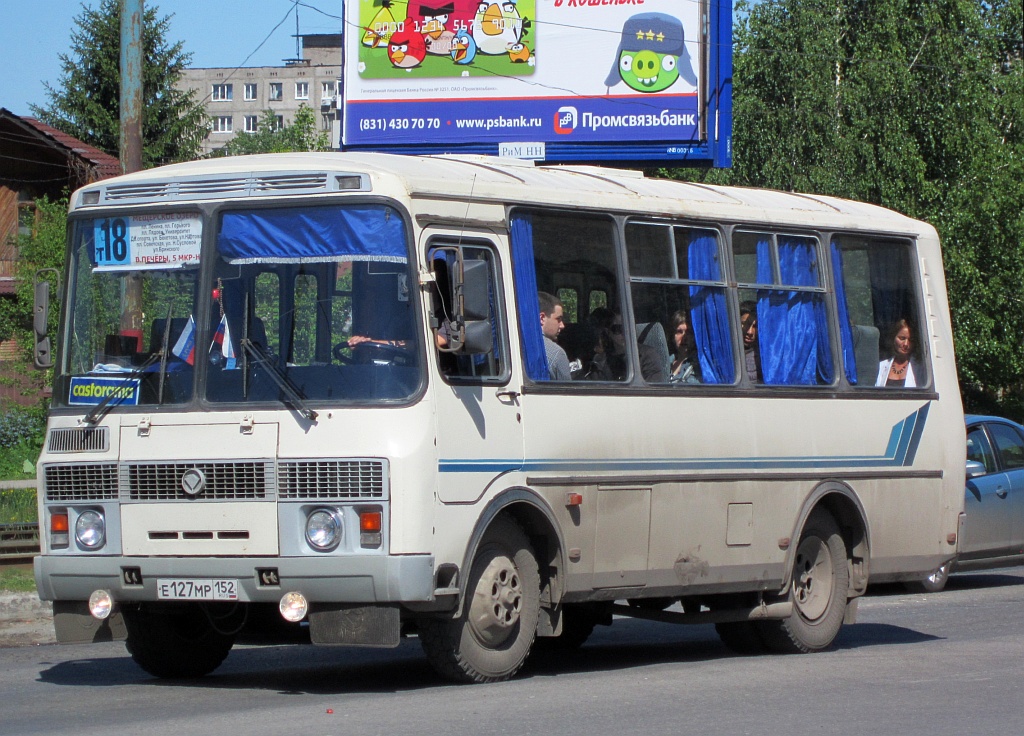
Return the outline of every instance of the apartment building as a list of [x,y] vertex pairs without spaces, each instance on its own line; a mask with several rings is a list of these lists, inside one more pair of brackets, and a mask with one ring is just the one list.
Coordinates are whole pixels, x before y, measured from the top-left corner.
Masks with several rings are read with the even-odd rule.
[[322,129],[330,132],[333,147],[337,147],[341,138],[338,120],[341,67],[341,34],[302,34],[300,58],[286,60],[282,66],[231,68],[192,68],[187,70],[177,84],[178,88],[195,90],[197,100],[203,101],[212,121],[211,130],[203,144],[203,153],[207,154],[222,147],[235,136],[255,131],[266,110],[274,111],[279,124],[290,124],[302,103],[320,112]]

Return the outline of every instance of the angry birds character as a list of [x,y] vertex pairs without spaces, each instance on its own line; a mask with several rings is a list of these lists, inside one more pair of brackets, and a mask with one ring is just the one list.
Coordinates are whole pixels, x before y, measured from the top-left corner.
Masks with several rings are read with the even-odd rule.
[[445,28],[451,15],[454,11],[454,5],[452,1],[441,5],[431,1],[431,5],[421,4],[420,11],[424,17],[419,31],[423,34],[427,53],[439,55],[449,55],[451,51],[451,45],[454,33]]
[[514,0],[481,0],[472,23],[472,34],[476,42],[479,53],[494,55],[506,53],[511,46],[519,42],[523,34],[523,21]]
[[622,81],[636,91],[647,93],[661,92],[675,83],[680,76],[690,84],[696,86],[697,82],[685,44],[683,25],[677,18],[661,13],[641,13],[628,18],[624,24],[615,61],[604,83],[610,88]]
[[527,63],[530,57],[530,49],[521,43],[515,43],[508,50],[510,61],[513,63]]
[[467,65],[472,63],[477,53],[477,46],[472,36],[466,31],[460,31],[454,38],[452,42],[451,56],[455,64],[462,65]]
[[392,0],[379,0],[373,4],[381,7],[362,36],[362,45],[372,48],[386,46],[391,36],[399,26],[390,10]]
[[418,33],[411,33],[407,31],[402,31],[393,34],[390,39],[387,52],[389,60],[397,68],[411,69],[419,65],[426,56],[426,49],[423,36]]

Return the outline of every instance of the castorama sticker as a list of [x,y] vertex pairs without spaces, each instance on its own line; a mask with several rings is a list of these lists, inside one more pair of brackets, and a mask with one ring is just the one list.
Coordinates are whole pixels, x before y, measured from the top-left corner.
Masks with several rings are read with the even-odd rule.
[[[551,159],[600,159],[713,158],[719,134],[720,115],[731,76],[731,4],[700,0],[345,0],[344,116],[341,145],[347,149],[491,152],[511,141],[536,141],[559,153]],[[709,19],[703,36],[701,18]]]

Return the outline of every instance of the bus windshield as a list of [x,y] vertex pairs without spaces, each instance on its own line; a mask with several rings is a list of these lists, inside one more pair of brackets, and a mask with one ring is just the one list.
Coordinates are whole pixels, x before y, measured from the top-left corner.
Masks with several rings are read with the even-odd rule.
[[223,210],[215,216],[214,256],[201,258],[203,231],[212,224],[197,213],[173,213],[156,217],[127,215],[78,221],[73,240],[68,335],[55,399],[68,405],[121,407],[186,403],[197,396],[216,403],[259,402],[299,405],[309,402],[405,400],[420,386],[422,369],[405,225],[397,210],[385,205],[357,205]]

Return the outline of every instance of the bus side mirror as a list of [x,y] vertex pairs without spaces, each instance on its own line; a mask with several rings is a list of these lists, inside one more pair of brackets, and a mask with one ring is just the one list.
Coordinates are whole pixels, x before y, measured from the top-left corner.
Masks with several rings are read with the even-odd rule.
[[487,262],[480,260],[463,260],[462,265],[462,278],[460,283],[462,312],[465,328],[465,337],[462,351],[469,354],[489,353],[493,347],[492,327],[490,321],[489,286],[489,267]]
[[37,369],[45,369],[53,366],[50,338],[48,332],[50,283],[46,281],[36,281],[34,285],[34,300],[33,325],[35,336],[33,355],[34,364]]

